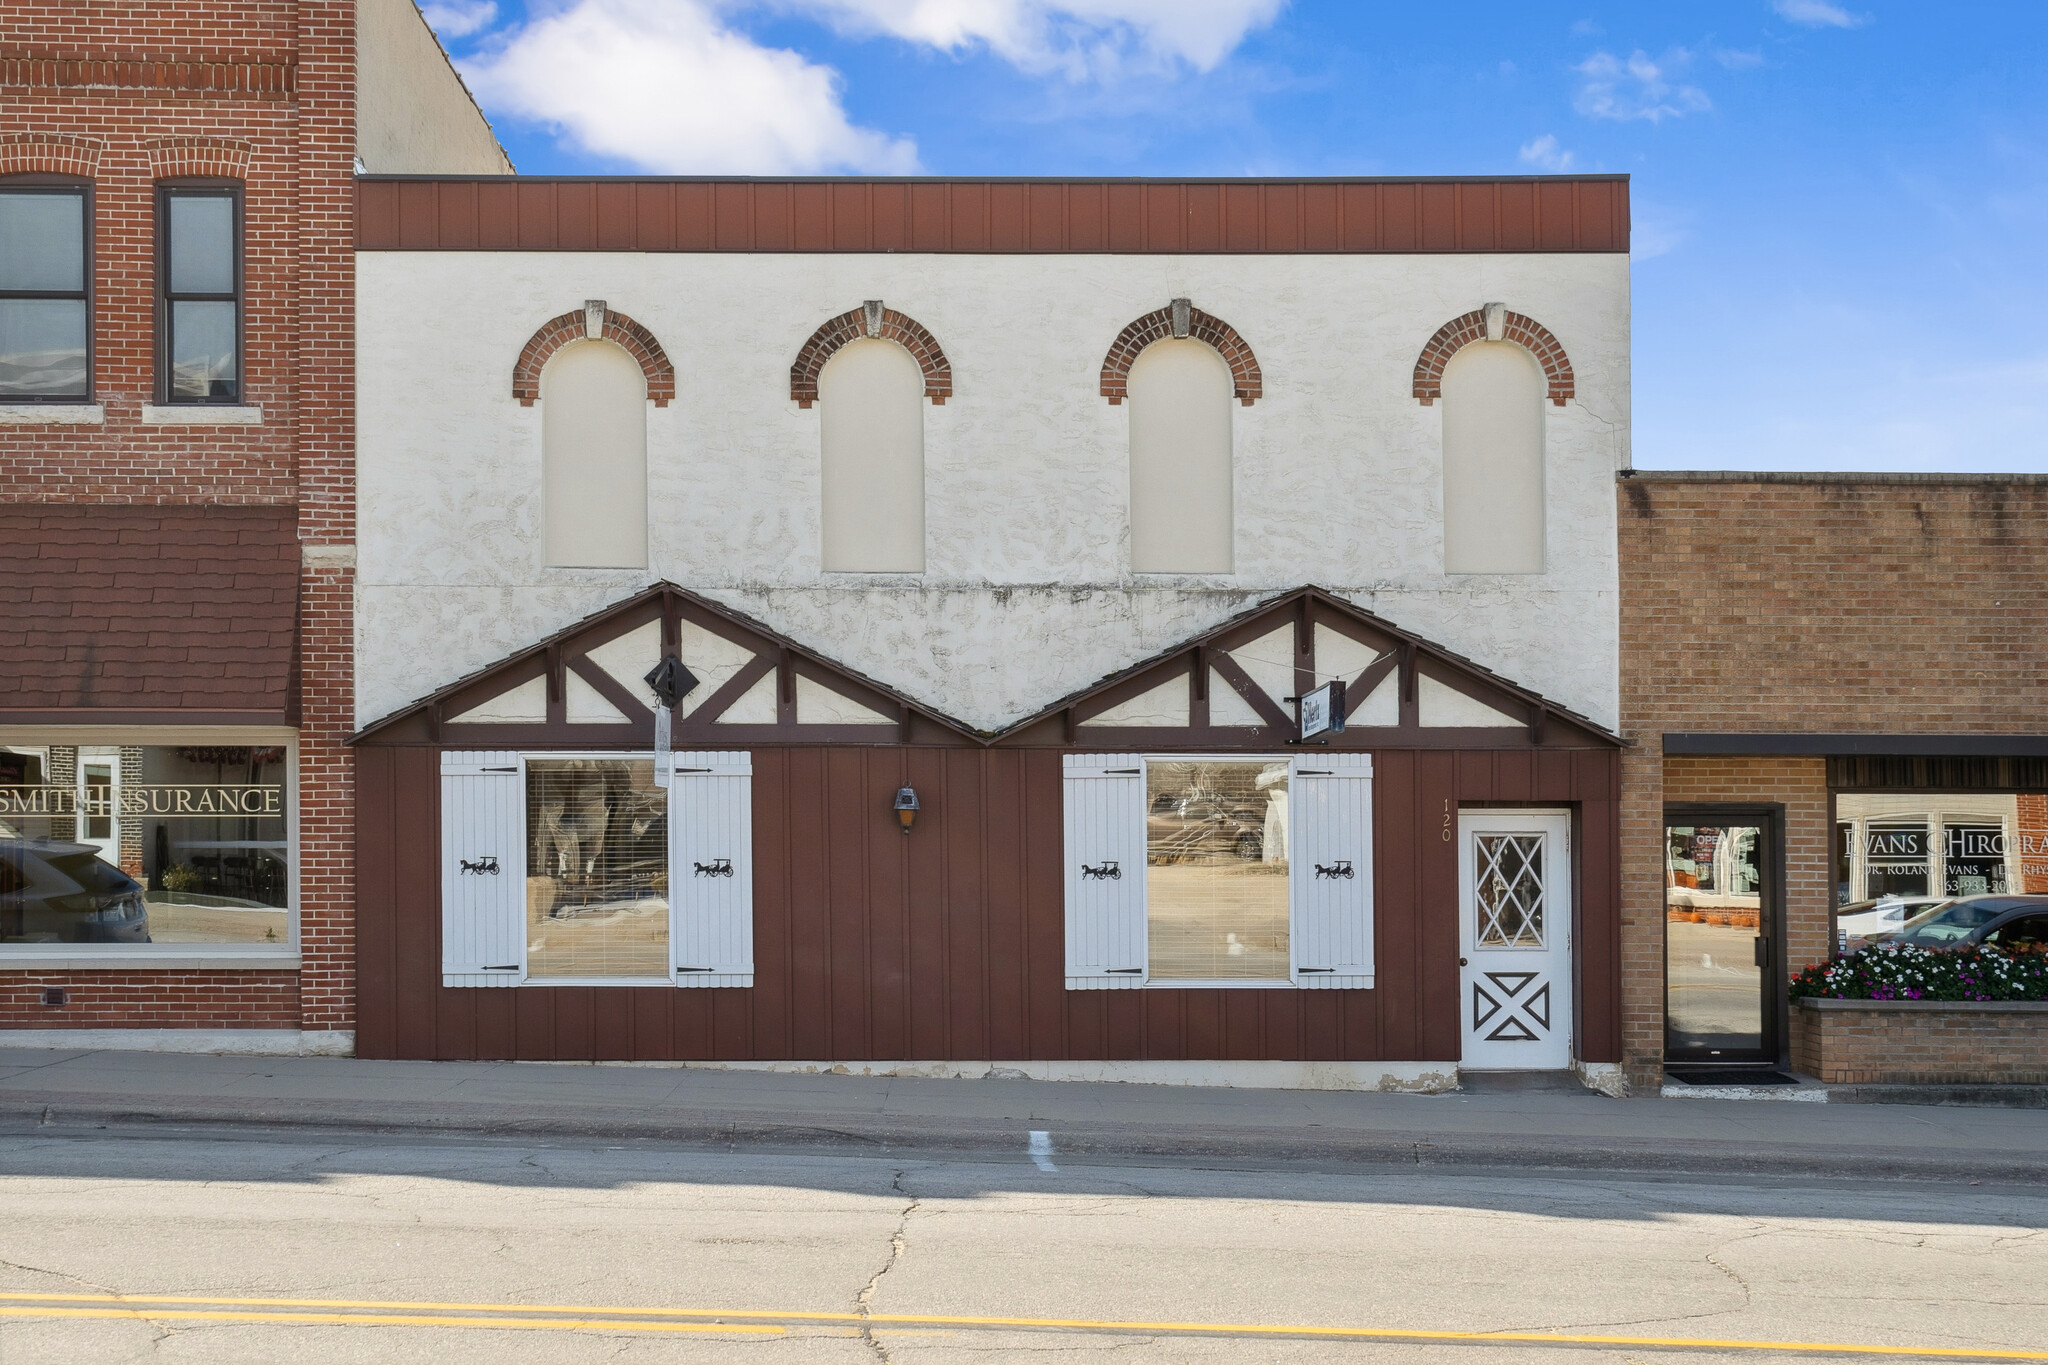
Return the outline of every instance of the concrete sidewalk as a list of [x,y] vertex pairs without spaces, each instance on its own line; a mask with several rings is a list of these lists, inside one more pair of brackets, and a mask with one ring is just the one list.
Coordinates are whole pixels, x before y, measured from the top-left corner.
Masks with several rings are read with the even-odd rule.
[[12,1132],[197,1125],[717,1144],[765,1149],[838,1147],[853,1152],[1024,1152],[1031,1131],[1050,1133],[1055,1153],[1068,1158],[1350,1162],[2048,1183],[2048,1113],[2010,1109],[1606,1099],[1590,1091],[1462,1092],[1443,1096],[1007,1080],[939,1080],[779,1074],[652,1065],[414,1062],[321,1058],[0,1049],[0,1130]]

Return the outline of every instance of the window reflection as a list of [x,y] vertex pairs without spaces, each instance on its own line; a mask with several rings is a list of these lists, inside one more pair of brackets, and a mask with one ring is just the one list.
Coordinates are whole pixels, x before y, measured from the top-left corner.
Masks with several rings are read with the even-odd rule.
[[290,848],[285,749],[280,746],[144,746],[52,744],[0,746],[0,941],[19,943],[289,944]]
[[1762,916],[1761,826],[1672,825],[1666,829],[1667,1056],[1673,1060],[1715,1061],[1758,1051],[1764,1047],[1764,982],[1757,943],[1765,928]]
[[1837,878],[1837,905],[1845,910],[1852,902],[2015,893],[2048,893],[2048,799],[2039,794],[1929,792],[1910,795],[1843,793],[1836,797],[1842,866]]
[[528,975],[534,978],[668,978],[669,970],[667,791],[654,785],[652,757],[644,759],[534,759],[527,762],[528,902]]
[[1150,977],[1154,980],[1285,980],[1289,974],[1288,764],[1285,759],[1147,762],[1147,880]]
[[165,395],[173,402],[241,402],[239,326],[240,296],[238,197],[232,190],[175,188],[164,192],[161,282],[165,326],[162,350]]
[[88,346],[89,320],[85,190],[61,187],[37,187],[0,191],[0,293],[0,401],[83,400],[89,397]]

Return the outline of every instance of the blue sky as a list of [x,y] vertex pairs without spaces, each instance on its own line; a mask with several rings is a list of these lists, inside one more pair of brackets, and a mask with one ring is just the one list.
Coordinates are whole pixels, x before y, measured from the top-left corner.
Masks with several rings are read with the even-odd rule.
[[2048,471],[2048,85],[2048,5],[1764,0],[1711,3],[1394,5],[1365,0],[546,0],[435,0],[427,9],[522,172],[1360,175],[1629,172],[1635,213],[1635,460],[1639,467]]

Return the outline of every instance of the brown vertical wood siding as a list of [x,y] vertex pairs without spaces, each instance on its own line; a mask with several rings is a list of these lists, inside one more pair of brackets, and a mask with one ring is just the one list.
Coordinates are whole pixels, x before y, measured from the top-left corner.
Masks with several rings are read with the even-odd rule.
[[727,180],[524,177],[358,179],[357,247],[362,250],[513,250],[687,252],[1144,253],[1236,253],[1626,252],[1629,248],[1629,185],[1626,175],[1432,180],[1036,181],[1014,180]]
[[[1212,990],[1066,991],[1064,978],[1061,754],[1057,750],[834,746],[754,749],[756,986],[747,990],[595,987],[441,988],[438,859],[439,750],[427,747],[364,745],[358,749],[358,1054],[369,1057],[568,1060],[1455,1060],[1460,1053],[1456,838],[1444,838],[1444,813],[1482,803],[1572,804],[1577,810],[1577,1054],[1587,1061],[1618,1061],[1618,759],[1614,750],[1384,751],[1375,754],[1376,989],[1370,991]],[[887,807],[904,782],[916,786],[925,804],[913,834],[901,835]]]

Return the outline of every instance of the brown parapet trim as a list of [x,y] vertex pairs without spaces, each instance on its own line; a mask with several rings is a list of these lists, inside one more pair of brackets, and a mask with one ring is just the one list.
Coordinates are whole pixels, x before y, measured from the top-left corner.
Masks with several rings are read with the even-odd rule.
[[1983,485],[2048,486],[2048,473],[1941,473],[1713,470],[1702,471],[1630,469],[1617,470],[1617,481],[1631,483],[1715,484],[1726,483],[1873,486],[1964,486]]
[[1629,180],[1611,176],[1296,179],[559,177],[547,176],[359,176],[355,239],[360,250],[1013,254],[1254,254],[1626,253],[1629,248]]

